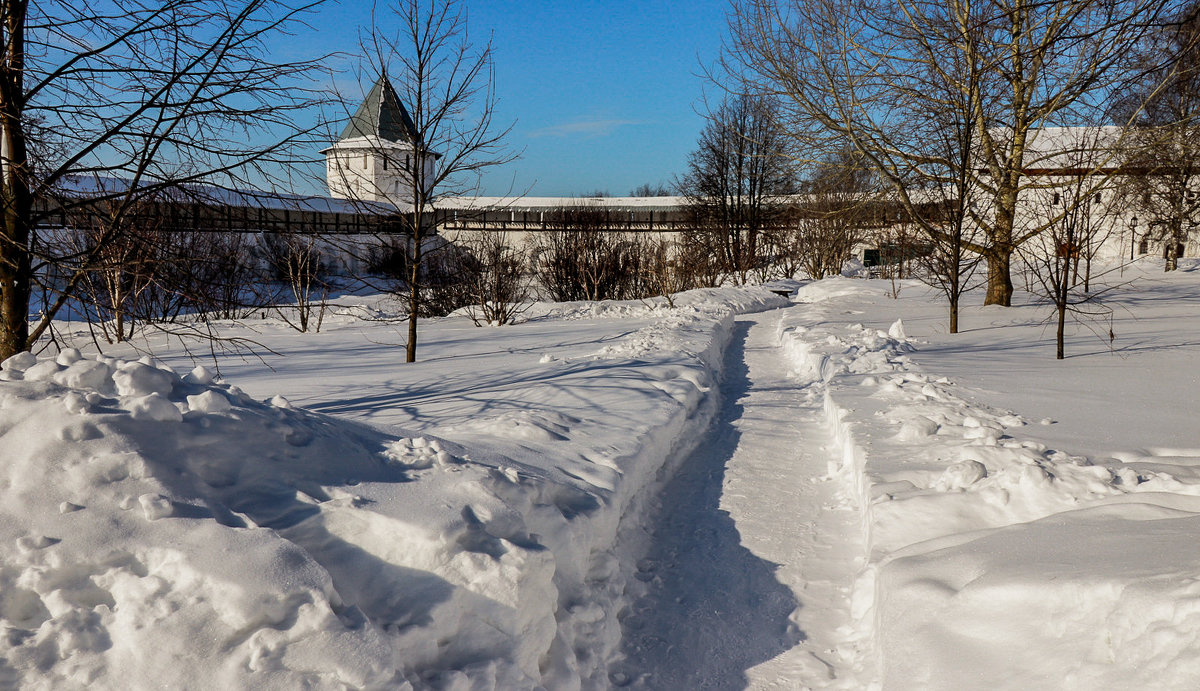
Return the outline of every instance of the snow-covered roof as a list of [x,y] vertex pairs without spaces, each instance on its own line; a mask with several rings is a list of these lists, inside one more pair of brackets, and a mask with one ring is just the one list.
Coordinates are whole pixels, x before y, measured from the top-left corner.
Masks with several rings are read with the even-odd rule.
[[677,196],[633,197],[541,197],[519,196],[471,196],[441,198],[435,203],[438,210],[476,211],[489,210],[542,211],[567,207],[589,208],[620,211],[675,211],[686,205],[686,198]]
[[[182,187],[165,189],[162,193],[163,197],[188,202],[197,202],[226,206],[351,214],[355,213],[384,214],[394,213],[399,209],[391,203],[358,201],[323,196],[305,195],[257,190],[227,188],[214,185],[189,184]],[[123,178],[91,176],[69,176],[63,178],[55,188],[58,193],[76,197],[99,196],[121,194],[129,189],[130,182]]]
[[[1091,126],[1087,127],[1049,127],[1031,130],[1027,139],[1024,161],[1025,167],[1034,170],[1076,169],[1083,167],[1116,165],[1115,155],[1122,136],[1123,128],[1112,126]],[[1003,130],[993,130],[993,134],[1003,133]]]
[[[443,211],[499,211],[532,212],[572,208],[600,209],[614,211],[649,211],[668,212],[682,210],[688,203],[688,198],[683,196],[617,197],[580,197],[464,196],[440,198],[435,204],[437,209]],[[814,199],[812,194],[782,195],[774,200],[783,205],[801,205]],[[927,190],[913,190],[909,196],[919,201],[939,201],[945,198]],[[893,193],[875,197],[883,201],[896,201]]]

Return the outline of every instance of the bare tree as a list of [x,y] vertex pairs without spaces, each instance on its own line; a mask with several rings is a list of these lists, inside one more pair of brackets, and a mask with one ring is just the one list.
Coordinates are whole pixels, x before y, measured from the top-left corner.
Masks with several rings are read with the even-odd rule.
[[[109,211],[90,217],[90,227],[75,227],[63,240],[73,247],[67,253],[91,257],[91,263],[79,284],[78,302],[89,322],[99,326],[104,339],[110,343],[124,342],[133,336],[138,325],[147,316],[143,298],[154,288],[164,246],[160,219],[143,213],[122,218],[116,211],[119,205],[100,203],[101,211]],[[123,228],[112,228],[113,223],[125,224]]]
[[[109,343],[128,341],[142,326],[174,323],[186,314],[193,320],[240,317],[259,303],[262,275],[252,265],[251,248],[243,233],[169,230],[171,202],[157,198],[144,200],[122,213],[114,213],[121,205],[111,202],[96,202],[57,232],[55,253],[62,258],[57,279],[66,280],[82,271],[71,305],[89,321]],[[71,265],[71,258],[86,258],[88,265]],[[43,285],[54,285],[55,276],[42,276]],[[122,223],[123,228],[113,229],[111,223]],[[52,239],[47,232],[41,241],[48,242]]]
[[[848,141],[872,166],[916,219],[922,199],[914,198],[913,180],[945,177],[948,170],[968,173],[978,201],[964,209],[982,235],[965,246],[988,260],[987,304],[1010,305],[1012,292],[1010,265],[1014,250],[1046,228],[1019,223],[1021,196],[1033,185],[1027,171],[1040,167],[1039,152],[1029,147],[1031,136],[1042,126],[1083,122],[1125,77],[1129,51],[1173,4],[1154,0],[987,0],[898,0],[854,2],[843,0],[747,0],[736,5],[731,17],[732,53],[727,69],[743,76],[753,90],[777,95],[793,133],[810,141]],[[974,156],[965,168],[957,153],[940,150],[925,131],[948,121],[970,123]]]
[[654,185],[648,183],[644,183],[631,191],[629,196],[638,197],[661,197],[672,196],[672,189],[661,183]]
[[195,313],[222,319],[243,319],[266,302],[267,296],[259,266],[253,261],[253,238],[247,233],[195,232],[180,235],[175,256],[180,259],[171,264],[168,282],[172,289]]
[[1062,183],[1052,194],[1042,195],[1037,212],[1046,219],[1047,230],[1022,248],[1023,261],[1035,278],[1034,292],[1051,303],[1055,311],[1056,333],[1056,359],[1064,359],[1065,326],[1068,316],[1081,320],[1092,320],[1111,311],[1102,304],[1101,298],[1114,286],[1107,286],[1099,290],[1092,290],[1090,268],[1080,275],[1080,264],[1111,228],[1100,205],[1104,188],[1093,179],[1080,176]]
[[[0,4],[0,240],[0,359],[31,347],[50,326],[57,312],[80,290],[80,284],[129,227],[122,220],[143,198],[192,182],[232,183],[253,178],[259,183],[279,178],[278,164],[295,162],[306,129],[297,125],[317,99],[304,78],[321,60],[279,61],[271,58],[265,43],[302,19],[321,0],[182,0],[166,3],[114,0],[101,6],[92,3],[15,0]],[[112,205],[111,221],[82,256],[63,257],[53,251],[63,245],[41,241],[47,214],[61,211],[51,199],[69,209],[101,201]],[[31,329],[29,306],[35,291],[50,291]],[[47,286],[41,278],[52,274],[63,280]]]
[[[955,51],[935,63],[924,66],[927,92],[937,97],[943,105],[925,129],[925,135],[935,156],[924,165],[913,167],[915,184],[923,198],[923,205],[910,219],[924,231],[930,242],[929,251],[922,256],[920,277],[928,284],[939,289],[947,299],[949,333],[959,333],[960,304],[963,295],[973,287],[972,281],[983,257],[983,253],[970,253],[970,249],[988,244],[979,229],[980,211],[974,207],[980,202],[981,193],[972,167],[977,155],[977,129],[983,102],[984,73],[981,55],[974,51]],[[912,207],[917,200],[909,196],[908,206]]]
[[1194,230],[1200,226],[1200,4],[1192,0],[1173,21],[1155,31],[1138,54],[1139,62],[1148,68],[1140,81],[1112,105],[1118,118],[1133,119],[1136,127],[1130,137],[1122,164],[1122,192],[1133,210],[1147,226],[1143,239],[1162,242],[1166,271],[1176,270],[1182,250]]
[[796,211],[791,214],[783,232],[785,251],[796,258],[801,268],[814,280],[840,274],[846,262],[850,260],[856,246],[867,238],[867,230],[870,225],[877,224],[880,208],[870,173],[850,150],[841,148],[819,161],[801,186],[802,195]]
[[310,328],[319,333],[327,306],[327,299],[330,287],[326,279],[326,269],[316,236],[309,234],[302,235],[295,233],[269,233],[262,236],[262,252],[264,261],[270,273],[270,279],[282,287],[282,291],[275,295],[275,311],[289,326],[302,333],[308,332]]
[[516,243],[507,232],[484,232],[468,244],[471,259],[464,266],[471,303],[467,308],[468,314],[478,327],[484,323],[498,326],[510,324],[528,308],[528,246]]
[[925,218],[941,224],[941,231],[927,235],[931,241],[929,251],[920,258],[922,270],[918,275],[926,283],[939,289],[946,298],[949,310],[948,319],[949,333],[959,333],[961,299],[966,292],[974,287],[974,278],[982,256],[968,253],[967,246],[973,239],[974,227],[970,225],[965,209],[960,204],[965,204],[965,196],[954,195],[951,199],[944,201],[944,206]]
[[904,279],[920,278],[923,274],[924,259],[930,252],[930,245],[915,224],[899,221],[882,226],[875,231],[874,238],[877,247],[879,262],[876,267],[879,277],[889,279],[891,286],[888,296],[894,299],[899,297]]
[[[390,202],[398,208],[401,230],[409,241],[403,246],[407,311],[406,362],[416,361],[419,321],[434,272],[428,271],[426,254],[450,246],[436,240],[436,199],[441,196],[458,196],[478,189],[483,170],[512,161],[518,156],[505,149],[503,140],[513,126],[499,126],[494,122],[496,95],[491,42],[473,44],[468,31],[466,5],[460,0],[392,0],[373,9],[371,26],[361,39],[368,71],[376,78],[376,86],[396,100],[395,123],[373,122],[372,127],[392,127],[396,133],[390,138],[385,131],[373,130],[365,140],[366,158],[381,167],[404,165],[404,175],[367,178],[391,181],[382,189],[377,182],[357,197]],[[393,159],[397,141],[412,155],[402,162]],[[358,127],[352,118],[350,128]]]
[[646,258],[645,269],[649,292],[663,296],[669,307],[674,308],[674,294],[699,287],[696,268],[674,243],[662,238],[654,240],[647,239],[642,242],[642,255]]
[[726,264],[722,257],[722,245],[716,236],[699,228],[692,227],[678,234],[673,256],[674,262],[685,267],[691,287],[696,288],[704,287],[708,288],[720,286],[727,276]]
[[1165,272],[1176,270],[1189,238],[1200,225],[1200,152],[1197,148],[1197,132],[1180,127],[1166,127],[1161,129],[1140,131],[1136,137],[1137,143],[1126,159],[1127,170],[1136,171],[1124,178],[1124,191],[1145,228],[1141,240],[1148,248],[1152,241],[1162,245]]
[[688,171],[678,184],[685,197],[689,215],[695,231],[710,236],[707,245],[717,252],[726,272],[740,284],[746,283],[752,273],[763,268],[766,235],[780,225],[784,211],[784,196],[796,192],[793,166],[784,146],[785,138],[775,119],[772,100],[748,94],[727,97],[709,117],[709,121],[701,134],[698,148],[689,158]]
[[552,223],[558,229],[539,232],[533,242],[534,272],[542,289],[554,301],[636,299],[646,297],[649,290],[645,285],[644,253],[633,235],[613,228],[608,214],[603,208],[576,206],[562,209],[554,213]]

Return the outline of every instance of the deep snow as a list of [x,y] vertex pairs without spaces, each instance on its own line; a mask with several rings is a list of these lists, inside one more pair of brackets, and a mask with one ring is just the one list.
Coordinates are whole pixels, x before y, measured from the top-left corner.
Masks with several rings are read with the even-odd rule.
[[652,302],[540,305],[517,327],[476,328],[460,316],[424,323],[419,364],[401,365],[394,328],[357,317],[388,310],[386,303],[346,297],[320,334],[296,334],[274,320],[222,325],[222,335],[251,337],[278,354],[213,363],[157,336],[139,343],[155,360],[121,347],[96,357],[83,331],[62,330],[80,349],[7,360],[0,373],[0,688],[691,688],[1193,688],[1200,680],[1200,552],[1193,546],[1200,513],[1200,430],[1193,422],[1200,342],[1200,274],[1190,269],[1164,278],[1148,264],[1110,298],[1117,312],[1096,331],[1073,326],[1066,362],[1056,362],[1043,307],[967,308],[960,335],[945,334],[941,301],[918,283],[901,284],[838,278],[801,286],[793,304],[762,289],[700,291],[679,297],[676,309]]
[[839,472],[856,480],[870,564],[857,580],[857,630],[873,632],[885,688],[961,689],[966,688],[1193,688],[1200,679],[1196,620],[1199,555],[1192,540],[1200,506],[1195,471],[1200,434],[1194,424],[1196,274],[1161,277],[1145,264],[1146,277],[1109,299],[1116,312],[1112,345],[1084,326],[1074,327],[1065,362],[1055,362],[1046,309],[1028,305],[1007,309],[972,307],[964,317],[965,334],[944,334],[944,316],[919,286],[907,284],[896,301],[882,290],[843,280],[809,286],[799,296],[811,307],[786,330],[783,339],[810,374],[826,382],[825,410],[842,450]]
[[[632,567],[617,532],[638,525],[643,503],[670,474],[670,464],[704,431],[716,399],[707,396],[736,312],[779,306],[787,301],[767,291],[723,290],[684,296],[673,311],[642,304],[556,305],[522,329],[475,329],[463,318],[432,329],[428,358],[420,367],[395,367],[396,349],[363,338],[363,322],[348,315],[311,338],[253,325],[276,352],[302,349],[243,379],[248,388],[272,378],[293,382],[292,399],[327,385],[342,393],[333,403],[378,427],[301,411],[281,395],[259,402],[201,369],[181,377],[166,364],[86,357],[71,349],[54,358],[17,357],[4,363],[0,405],[6,472],[2,559],[3,677],[22,688],[294,688],[298,687],[597,688],[608,686],[608,665],[620,640],[619,610]],[[462,444],[434,437],[433,428]]]

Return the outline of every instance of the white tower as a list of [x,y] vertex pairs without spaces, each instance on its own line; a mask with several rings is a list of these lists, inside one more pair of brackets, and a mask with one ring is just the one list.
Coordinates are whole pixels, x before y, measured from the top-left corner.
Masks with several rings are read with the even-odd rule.
[[410,116],[385,75],[380,77],[333,146],[320,152],[326,155],[328,189],[332,197],[364,201],[387,202],[400,206],[412,204],[415,180],[423,184],[427,193],[431,190],[436,160],[440,155],[426,150]]

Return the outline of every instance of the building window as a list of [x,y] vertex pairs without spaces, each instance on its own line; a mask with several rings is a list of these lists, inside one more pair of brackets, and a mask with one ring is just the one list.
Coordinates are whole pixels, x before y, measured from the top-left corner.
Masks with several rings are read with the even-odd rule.
[[384,171],[388,170],[389,161],[389,157],[385,154],[382,158],[382,167]]
[[1056,192],[1053,194],[1052,205],[1056,205],[1060,204],[1061,198],[1060,193]]
[[365,171],[368,167],[368,155],[364,152],[362,159],[362,166]]

